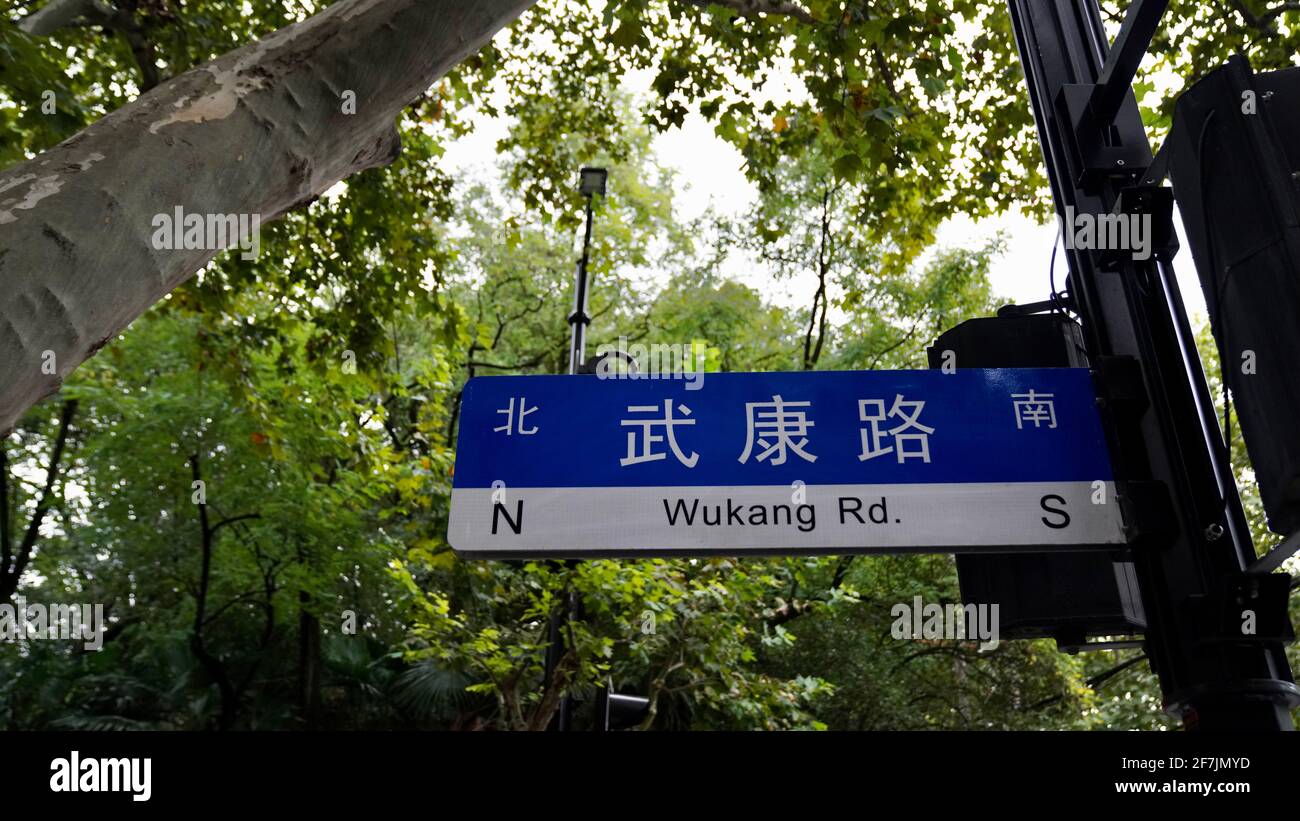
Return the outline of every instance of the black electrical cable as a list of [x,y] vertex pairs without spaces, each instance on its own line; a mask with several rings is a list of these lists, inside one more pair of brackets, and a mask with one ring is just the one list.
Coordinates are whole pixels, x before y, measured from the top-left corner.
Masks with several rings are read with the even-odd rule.
[[1220,281],[1208,210],[1208,198],[1204,196],[1208,166],[1205,160],[1204,145],[1216,110],[1211,109],[1202,123],[1197,140],[1198,186],[1203,205],[1202,218],[1208,259],[1212,277],[1209,293],[1212,300],[1211,313],[1218,325],[1219,335],[1221,339],[1219,368],[1223,401],[1223,431],[1228,469],[1231,474],[1232,439],[1231,428],[1231,397],[1228,378],[1229,367],[1225,361],[1229,348],[1225,317],[1221,309],[1224,290],[1226,286],[1226,275]]
[[[1058,232],[1054,240],[1049,265],[1049,281],[1050,295],[1049,300],[1052,305],[1053,313],[1058,312],[1081,329],[1082,325],[1077,317],[1071,316],[1062,299],[1062,292],[1058,292],[1055,283],[1055,265],[1058,249],[1064,237],[1064,223],[1062,219],[1058,224]],[[1086,362],[1087,359],[1087,351],[1076,343],[1076,347]],[[1065,291],[1064,296],[1069,297],[1069,293]]]
[[1050,299],[1054,310],[1065,313],[1060,303],[1057,290],[1055,283],[1055,264],[1057,255],[1058,247],[1063,237],[1063,222],[1058,224],[1058,231],[1053,243],[1049,266],[1049,277]]
[[1059,312],[1064,316],[1078,324],[1078,320],[1070,314],[1070,310],[1062,297],[1068,298],[1070,295],[1068,291],[1058,291],[1055,282],[1055,266],[1058,250],[1064,237],[1064,228],[1063,223],[1058,223],[1058,232],[1054,240],[1049,265],[1049,276],[1050,298],[1054,310]]

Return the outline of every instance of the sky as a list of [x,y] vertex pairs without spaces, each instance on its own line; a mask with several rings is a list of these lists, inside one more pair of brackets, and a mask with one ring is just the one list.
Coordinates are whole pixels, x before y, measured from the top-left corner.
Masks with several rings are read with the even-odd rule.
[[[721,216],[738,217],[757,201],[757,188],[744,176],[742,154],[715,134],[710,122],[693,110],[682,124],[656,136],[653,146],[658,163],[676,171],[675,206],[684,220],[697,217],[710,207]],[[1041,225],[1016,211],[976,221],[961,216],[941,225],[935,246],[917,263],[922,265],[937,249],[947,247],[980,248],[1000,230],[1006,239],[1006,251],[991,265],[990,278],[995,294],[1006,301],[1020,303],[1040,301],[1049,298],[1049,264],[1058,229],[1055,223]],[[759,259],[737,252],[724,264],[723,273],[754,288],[770,301],[787,308],[806,308],[816,287],[812,270],[804,277],[777,281]],[[508,128],[508,122],[479,114],[471,117],[475,130],[451,145],[444,159],[452,175],[493,173],[497,159],[495,147]],[[1205,317],[1205,305],[1180,220],[1175,219],[1182,247],[1173,263],[1189,314],[1195,324]],[[758,101],[798,98],[804,93],[793,73],[778,71],[757,94]],[[630,72],[623,81],[624,90],[639,98],[651,94],[652,71]],[[1067,269],[1064,254],[1057,253],[1056,286],[1062,288]],[[674,272],[658,272],[665,282]]]

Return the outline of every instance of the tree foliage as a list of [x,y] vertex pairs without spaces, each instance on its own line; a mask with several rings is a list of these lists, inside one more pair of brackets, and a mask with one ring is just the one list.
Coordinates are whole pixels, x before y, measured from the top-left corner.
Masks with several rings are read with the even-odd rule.
[[[226,253],[124,333],[3,439],[2,598],[103,602],[111,624],[100,653],[50,641],[0,644],[0,726],[93,728],[409,727],[542,729],[567,691],[586,697],[608,684],[651,696],[650,728],[983,728],[1167,726],[1145,664],[1106,674],[1120,658],[1063,656],[1047,642],[1009,643],[982,654],[966,641],[898,642],[889,633],[894,602],[958,600],[951,556],[825,557],[580,562],[470,562],[455,557],[445,540],[460,391],[474,374],[553,373],[564,369],[574,243],[583,204],[571,181],[579,164],[611,166],[610,197],[597,203],[591,346],[618,339],[706,344],[709,368],[724,371],[925,367],[924,346],[941,331],[996,307],[986,274],[1002,247],[934,248],[942,220],[1022,208],[1043,217],[1049,205],[1002,2],[708,2],[692,0],[544,1],[401,116],[404,155],[391,167],[366,171],[265,229],[257,261]],[[31,37],[15,23],[41,2],[14,3],[0,14],[0,168],[52,146],[156,84],[320,7],[323,3],[113,2],[118,14]],[[1150,67],[1177,88],[1239,49],[1264,69],[1294,62],[1299,25],[1291,4],[1174,2]],[[741,154],[759,196],[748,214],[682,219],[672,174],[657,164],[652,141],[695,111]],[[491,114],[508,121],[496,170],[457,179],[438,169],[446,147]],[[583,607],[555,676],[545,676],[546,618],[572,595]],[[779,304],[725,273],[739,251],[799,292],[797,304]],[[1153,135],[1167,128],[1170,102],[1150,81],[1139,90]],[[1123,4],[1104,4],[1112,26]]]

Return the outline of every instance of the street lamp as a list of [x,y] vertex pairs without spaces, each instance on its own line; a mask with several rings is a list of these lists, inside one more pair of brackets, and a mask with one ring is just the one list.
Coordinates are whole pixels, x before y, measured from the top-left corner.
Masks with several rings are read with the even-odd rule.
[[608,172],[606,168],[584,167],[580,170],[579,193],[590,198],[593,194],[605,195]]
[[[572,329],[571,348],[568,374],[573,375],[580,373],[585,361],[585,332],[592,319],[587,312],[588,300],[588,262],[593,220],[593,196],[605,196],[608,172],[605,168],[584,167],[580,169],[578,190],[586,199],[586,218],[582,255],[578,261],[575,278],[574,308],[568,319]],[[551,612],[548,628],[549,644],[545,660],[545,681],[551,682],[564,651],[563,623],[566,619],[575,621],[582,618],[581,603],[575,591],[568,591],[565,603]],[[573,707],[573,697],[565,694],[550,727],[561,732],[570,730]]]
[[588,262],[593,220],[593,195],[605,196],[608,173],[606,168],[582,167],[579,176],[579,193],[586,197],[586,221],[582,255],[578,262],[575,280],[574,309],[568,320],[572,328],[571,352],[568,373],[578,374],[585,362],[585,333],[591,319],[587,312],[588,300]]

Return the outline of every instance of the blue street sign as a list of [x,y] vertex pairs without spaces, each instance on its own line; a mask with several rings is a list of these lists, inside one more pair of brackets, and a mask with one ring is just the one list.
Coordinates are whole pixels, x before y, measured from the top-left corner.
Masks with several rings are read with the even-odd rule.
[[448,541],[461,553],[482,556],[684,555],[695,554],[1005,550],[1059,547],[1099,547],[1124,543],[1124,534],[1090,374],[1084,369],[955,370],[690,374],[691,380],[578,376],[476,377],[463,392]]

